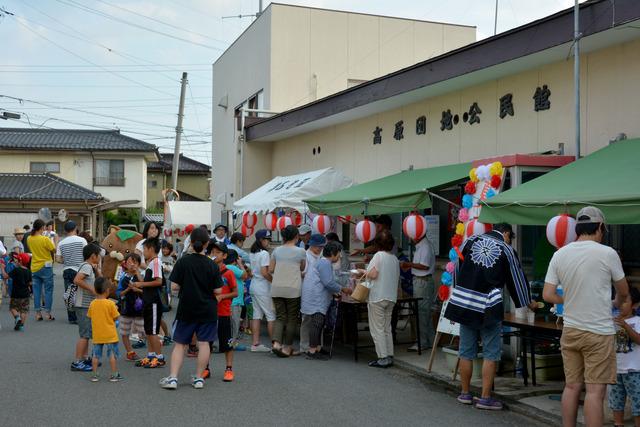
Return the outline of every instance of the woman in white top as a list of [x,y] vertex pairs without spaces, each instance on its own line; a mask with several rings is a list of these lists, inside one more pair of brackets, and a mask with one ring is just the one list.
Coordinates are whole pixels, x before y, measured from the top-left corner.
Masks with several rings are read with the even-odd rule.
[[386,368],[393,364],[394,347],[391,326],[392,314],[397,298],[400,269],[398,259],[392,252],[395,244],[393,236],[388,230],[383,230],[376,237],[374,243],[378,249],[368,266],[367,270],[360,270],[360,274],[364,274],[371,285],[368,301],[368,315],[370,332],[374,342],[378,359],[370,362],[368,366]]
[[280,357],[290,357],[293,353],[292,345],[300,323],[300,309],[302,276],[306,263],[306,250],[297,246],[298,236],[298,230],[293,224],[282,229],[281,234],[284,241],[283,245],[275,249],[272,254],[269,271],[272,275],[272,282],[271,293],[276,314],[276,320],[274,324],[273,341],[273,352]]
[[156,222],[150,221],[145,224],[142,234],[143,238],[136,244],[135,251],[141,258],[141,262],[140,267],[143,271],[146,267],[145,259],[143,253],[143,246],[144,242],[148,239],[154,238],[158,238],[160,234],[160,227]]
[[250,252],[250,262],[253,275],[249,290],[252,302],[253,312],[253,316],[251,321],[252,337],[252,341],[251,352],[270,352],[271,348],[260,343],[260,328],[262,318],[266,316],[268,332],[271,341],[273,333],[273,324],[276,318],[271,297],[271,283],[272,277],[269,271],[270,257],[268,250],[271,240],[271,231],[264,229],[256,231],[255,237],[255,241],[251,247]]

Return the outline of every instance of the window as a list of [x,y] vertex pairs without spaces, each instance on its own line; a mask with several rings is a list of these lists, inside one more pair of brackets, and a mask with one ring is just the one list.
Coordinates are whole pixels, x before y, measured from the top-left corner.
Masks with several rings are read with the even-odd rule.
[[94,185],[99,186],[125,186],[124,167],[124,160],[114,160],[100,159],[95,161],[95,170]]
[[60,162],[30,162],[30,173],[60,173]]
[[158,183],[157,180],[149,180],[148,183],[148,188],[154,189],[158,187]]

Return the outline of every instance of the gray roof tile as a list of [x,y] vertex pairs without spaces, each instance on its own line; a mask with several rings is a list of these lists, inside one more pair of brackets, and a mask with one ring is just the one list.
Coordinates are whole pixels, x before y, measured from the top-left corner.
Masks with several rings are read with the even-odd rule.
[[15,128],[0,128],[0,150],[31,150],[54,151],[121,151],[144,152],[157,152],[157,146],[121,134],[118,130],[93,130],[71,129],[37,129]]
[[0,173],[0,200],[13,200],[17,201],[36,200],[95,201],[102,201],[106,199],[100,194],[66,180],[51,174],[9,173]]
[[[179,162],[179,172],[194,173],[209,173],[211,169],[210,166],[188,157],[181,154]],[[147,168],[150,171],[163,171],[168,172],[172,171],[173,153],[160,153],[161,159],[159,162],[149,162]]]

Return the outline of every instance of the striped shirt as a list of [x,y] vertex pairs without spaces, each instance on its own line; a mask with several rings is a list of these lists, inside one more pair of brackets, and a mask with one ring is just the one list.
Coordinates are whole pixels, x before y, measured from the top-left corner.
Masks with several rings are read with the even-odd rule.
[[56,255],[63,258],[64,269],[71,269],[78,272],[78,268],[83,262],[83,249],[87,244],[85,239],[76,235],[66,237],[60,242],[56,251]]

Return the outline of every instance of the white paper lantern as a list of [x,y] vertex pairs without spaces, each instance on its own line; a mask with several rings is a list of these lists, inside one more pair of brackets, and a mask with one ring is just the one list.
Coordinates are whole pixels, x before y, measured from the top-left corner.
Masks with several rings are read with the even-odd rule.
[[550,244],[557,248],[561,248],[569,243],[573,242],[577,239],[577,235],[575,231],[576,220],[568,215],[564,214],[553,217],[548,223],[546,229],[546,235]]
[[291,217],[293,225],[298,226],[300,226],[302,224],[303,218],[302,214],[296,210],[294,210],[290,212],[289,215]]
[[241,227],[241,233],[246,237],[248,237],[253,234],[254,230],[254,228],[250,227],[248,227],[243,223]]
[[264,218],[264,222],[265,228],[269,230],[270,231],[272,231],[276,229],[278,219],[277,215],[273,212],[266,214]]
[[415,241],[420,239],[426,234],[427,224],[426,220],[423,216],[416,214],[411,214],[404,219],[403,224],[403,231],[406,236]]
[[492,230],[492,226],[489,224],[480,223],[477,219],[473,219],[466,223],[465,230],[465,239],[475,235],[479,235],[484,234]]
[[257,213],[245,212],[243,215],[243,225],[244,225],[248,228],[254,228],[254,227],[257,223]]
[[361,241],[366,243],[371,241],[375,238],[376,232],[375,224],[369,220],[364,220],[357,223],[355,231],[357,238]]
[[281,216],[277,221],[277,228],[280,232],[281,231],[285,228],[290,225],[294,225],[292,219],[288,216]]
[[319,214],[313,219],[312,226],[314,233],[325,234],[329,232],[331,228],[331,220],[329,216],[323,214]]

